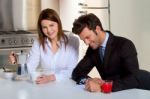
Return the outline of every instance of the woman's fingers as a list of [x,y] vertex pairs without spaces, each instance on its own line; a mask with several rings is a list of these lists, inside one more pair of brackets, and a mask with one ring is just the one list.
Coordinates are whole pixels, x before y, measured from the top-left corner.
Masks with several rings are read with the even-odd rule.
[[16,56],[14,52],[11,52],[9,55],[9,63],[14,64],[18,63],[17,62]]
[[36,81],[37,84],[41,84],[50,82],[51,81],[55,81],[56,79],[55,75],[42,75],[38,77]]

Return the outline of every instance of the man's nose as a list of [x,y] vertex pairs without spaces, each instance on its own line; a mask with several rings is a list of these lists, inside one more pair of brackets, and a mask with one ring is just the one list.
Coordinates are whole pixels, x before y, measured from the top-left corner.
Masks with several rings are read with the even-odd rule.
[[90,43],[90,41],[88,40],[86,40],[84,41],[86,45],[89,45]]

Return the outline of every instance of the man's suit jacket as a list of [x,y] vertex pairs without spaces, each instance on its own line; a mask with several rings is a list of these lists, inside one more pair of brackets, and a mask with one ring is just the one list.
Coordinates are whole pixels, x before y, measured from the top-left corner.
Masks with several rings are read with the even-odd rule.
[[88,77],[87,75],[95,65],[97,69],[103,80],[113,80],[113,91],[118,91],[132,88],[136,88],[139,86],[139,82],[136,76],[136,75],[139,70],[139,66],[138,62],[136,49],[134,45],[131,41],[127,39],[122,37],[114,36],[111,32],[107,31],[109,33],[109,37],[107,43],[104,56],[104,62],[102,63],[100,59],[99,50],[99,48],[94,50],[90,47],[87,50],[86,54],[83,59],[79,62],[77,66],[74,70],[72,74],[72,79],[76,81],[77,82],[81,80],[82,78],[86,78]]

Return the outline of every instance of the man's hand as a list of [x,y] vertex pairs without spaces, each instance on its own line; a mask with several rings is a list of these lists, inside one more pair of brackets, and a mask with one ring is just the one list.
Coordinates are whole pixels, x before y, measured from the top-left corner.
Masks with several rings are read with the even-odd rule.
[[85,85],[85,89],[91,92],[100,92],[101,90],[101,86],[104,82],[102,79],[98,78],[90,78],[88,79],[87,80]]

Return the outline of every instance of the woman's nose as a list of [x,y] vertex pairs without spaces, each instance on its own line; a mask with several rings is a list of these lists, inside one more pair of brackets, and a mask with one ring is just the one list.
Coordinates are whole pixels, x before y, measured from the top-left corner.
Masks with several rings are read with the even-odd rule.
[[47,28],[47,32],[50,32],[51,30],[51,28]]

